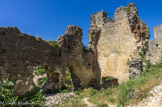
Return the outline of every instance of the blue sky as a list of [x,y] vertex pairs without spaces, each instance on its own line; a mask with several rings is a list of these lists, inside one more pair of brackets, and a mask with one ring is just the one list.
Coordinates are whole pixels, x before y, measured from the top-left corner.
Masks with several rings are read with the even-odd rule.
[[0,26],[2,27],[13,26],[18,27],[21,31],[21,32],[30,34],[34,36],[38,35],[40,36],[45,40],[56,40],[58,36],[64,34],[65,28],[69,25],[76,25],[82,28],[83,32],[83,43],[87,45],[88,43],[88,32],[90,24],[90,15],[97,12],[98,11],[103,10],[107,12],[107,15],[113,17],[115,9],[121,6],[126,6],[127,2],[132,3],[132,2],[136,4],[138,8],[140,18],[148,25],[150,29],[151,37],[150,39],[153,39],[153,27],[162,24],[162,0],[0,0]]

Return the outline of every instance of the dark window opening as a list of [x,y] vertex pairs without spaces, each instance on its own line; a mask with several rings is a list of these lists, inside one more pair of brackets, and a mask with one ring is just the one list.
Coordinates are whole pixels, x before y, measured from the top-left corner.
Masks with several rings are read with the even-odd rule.
[[57,73],[55,73],[53,74],[54,80],[53,82],[59,82],[59,74]]
[[118,79],[113,77],[103,77],[102,80],[102,86],[103,88],[107,88],[114,87],[114,86],[118,85]]
[[158,44],[156,44],[156,47],[158,47]]

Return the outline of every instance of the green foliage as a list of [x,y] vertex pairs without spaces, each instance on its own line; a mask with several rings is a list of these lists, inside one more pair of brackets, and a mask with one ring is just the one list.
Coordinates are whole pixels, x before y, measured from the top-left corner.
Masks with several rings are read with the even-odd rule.
[[45,78],[41,78],[38,83],[38,87],[42,88],[47,79],[47,77],[43,77]]
[[83,52],[88,52],[89,51],[87,45],[86,47],[83,43]]
[[61,90],[58,92],[63,93],[67,93],[72,91],[73,89],[73,85],[68,85],[66,88],[66,89]]
[[130,65],[130,60],[128,58],[127,65]]
[[66,69],[66,84],[68,85],[72,85],[72,80],[69,68],[67,66]]
[[108,105],[104,103],[101,103],[101,102],[97,104],[97,107],[108,107]]
[[20,101],[21,100],[23,102],[28,102],[34,104],[32,105],[30,106],[32,107],[36,107],[34,106],[41,107],[42,103],[46,102],[45,101],[45,95],[43,93],[41,88],[39,87],[35,87],[31,90],[33,91],[28,92],[25,96],[21,97]]
[[126,7],[125,10],[126,12],[130,12],[131,10],[131,8],[130,7]]
[[127,1],[127,7],[125,9],[126,12],[130,12],[131,10],[130,6],[129,8],[129,3]]
[[115,102],[115,98],[114,100],[113,96],[109,95],[111,96],[108,96],[108,101],[109,101],[113,103]]
[[59,44],[55,41],[48,41],[49,45],[50,45],[55,48],[59,48]]
[[13,82],[8,80],[9,79],[3,79],[2,83],[1,81],[0,84],[0,101],[4,102],[3,101],[6,103],[11,104],[10,107],[11,106],[15,106],[13,105],[12,104],[15,104],[18,100],[18,96],[14,96],[13,94],[14,90],[13,91],[14,85],[14,83]]
[[110,80],[114,80],[116,78],[112,77],[106,77],[105,81],[106,79],[106,81]]
[[93,34],[89,34],[89,35],[92,39],[94,36]]
[[134,95],[133,82],[132,81],[130,82],[126,82],[128,83],[124,84],[121,86],[119,88],[118,97],[117,95],[118,105],[126,106],[124,105],[127,105],[129,103],[130,99],[132,99]]
[[75,91],[76,96],[77,95],[78,95],[82,94],[80,93],[83,92],[83,89],[80,89],[79,87],[79,89]]
[[46,72],[45,68],[42,66],[38,66],[35,72],[35,75],[39,76],[45,74]]
[[107,89],[103,91],[105,95],[109,96],[110,95],[113,93],[112,88],[107,88]]
[[96,94],[97,92],[97,90],[93,88],[90,88],[90,93],[89,91],[90,96],[92,96]]
[[150,67],[151,67],[151,63],[146,59],[146,53],[149,49],[149,47],[148,42],[145,47],[146,48],[143,47],[141,52],[139,52],[139,54],[141,57],[142,62],[145,62],[146,63],[146,67],[145,71],[148,72]]
[[72,103],[75,104],[76,107],[79,106],[76,104],[80,104],[84,103],[82,101],[83,99],[88,97],[89,99],[88,101],[96,105],[98,106],[96,107],[106,107],[105,102],[117,103],[118,105],[118,107],[122,107],[131,104],[129,103],[134,104],[140,101],[148,96],[148,93],[152,88],[160,83],[162,79],[162,61],[155,65],[151,65],[150,70],[150,72],[142,72],[142,74],[138,78],[131,80],[129,80],[121,85],[110,88],[108,88],[104,90],[99,90],[99,91],[92,88],[84,89],[85,90],[76,91],[74,92],[78,95],[76,97],[70,98],[66,100],[66,102],[63,101],[62,105],[68,105]]
[[[10,81],[7,79],[6,79],[1,82],[0,83],[0,101],[4,102],[8,104],[9,104],[9,106],[17,107],[21,106],[19,107],[23,106],[21,105],[21,101],[23,103],[28,103],[33,104],[29,106],[32,107],[36,107],[34,106],[41,107],[42,103],[46,100],[44,100],[45,97],[42,92],[41,88],[37,87],[33,88],[32,91],[23,96],[14,96],[13,91],[14,93],[14,89],[15,83],[11,81]],[[7,107],[7,105],[2,105],[3,107]]]
[[70,75],[70,70],[67,66],[66,69],[66,85],[67,87],[65,89],[57,91],[63,93],[67,93],[72,91],[74,87],[73,88],[71,73]]
[[[82,95],[78,96],[77,96],[70,98],[66,98],[68,99],[63,100],[61,105],[56,105],[59,107],[86,107],[86,103],[85,105],[82,101],[82,99],[85,97]],[[56,107],[55,105],[54,107]]]

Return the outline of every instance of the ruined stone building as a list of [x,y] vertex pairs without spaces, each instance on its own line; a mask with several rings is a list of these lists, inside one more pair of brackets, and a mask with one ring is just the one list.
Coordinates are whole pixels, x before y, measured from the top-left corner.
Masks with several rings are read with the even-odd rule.
[[154,40],[150,40],[149,43],[149,50],[147,54],[147,58],[149,59],[152,64],[155,64],[161,60],[162,60],[162,25],[161,25],[154,27],[154,35],[155,39]]
[[33,73],[37,66],[41,65],[45,67],[47,74],[48,79],[45,84],[43,88],[45,90],[52,90],[59,89],[65,86],[66,75],[65,71],[67,66],[69,68],[72,78],[73,84],[75,89],[79,88],[83,88],[91,86],[99,88],[105,85],[107,77],[112,77],[116,78],[116,82],[120,84],[130,79],[136,78],[141,73],[142,69],[142,62],[139,53],[146,45],[148,42],[150,47],[148,55],[147,55],[151,63],[155,63],[161,59],[162,46],[161,42],[162,38],[162,26],[158,26],[154,28],[155,36],[155,40],[149,41],[150,34],[147,25],[142,21],[140,19],[138,15],[138,11],[135,4],[131,4],[127,7],[120,7],[116,9],[115,14],[113,19],[108,20],[106,12],[102,11],[96,13],[91,16],[90,28],[88,38],[89,36],[89,42],[88,46],[89,50],[85,52],[83,49],[82,36],[82,28],[75,26],[68,26],[65,31],[64,35],[58,37],[57,42],[60,46],[57,48],[51,46],[45,41],[41,40],[29,35],[21,33],[17,28],[11,27],[4,28],[0,27],[0,81],[4,78],[9,78],[16,81],[16,87],[15,85],[16,94],[22,95],[31,90],[32,87],[35,86],[34,81],[35,76]]

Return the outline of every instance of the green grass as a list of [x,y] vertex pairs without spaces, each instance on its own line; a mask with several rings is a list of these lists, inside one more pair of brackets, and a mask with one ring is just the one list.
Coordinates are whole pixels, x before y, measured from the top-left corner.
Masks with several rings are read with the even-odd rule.
[[81,91],[77,92],[78,93],[76,97],[66,99],[63,103],[62,105],[75,104],[73,105],[80,104],[78,105],[85,104],[81,101],[85,98],[89,98],[89,100],[88,101],[92,103],[97,105],[99,107],[107,107],[107,104],[115,104],[119,107],[123,107],[128,105],[131,104],[135,104],[138,102],[142,101],[142,99],[147,97],[148,96],[148,92],[155,86],[159,84],[162,79],[162,60],[161,62],[155,65],[151,65],[149,71],[150,72],[144,72],[137,78],[126,82],[121,85],[112,87],[113,88],[108,88],[104,90],[98,90],[91,88],[85,89]]
[[60,47],[58,43],[55,41],[48,41],[49,45],[50,45],[55,48],[59,48]]
[[45,68],[43,66],[39,66],[36,68],[35,75],[39,76],[45,74],[46,72]]

